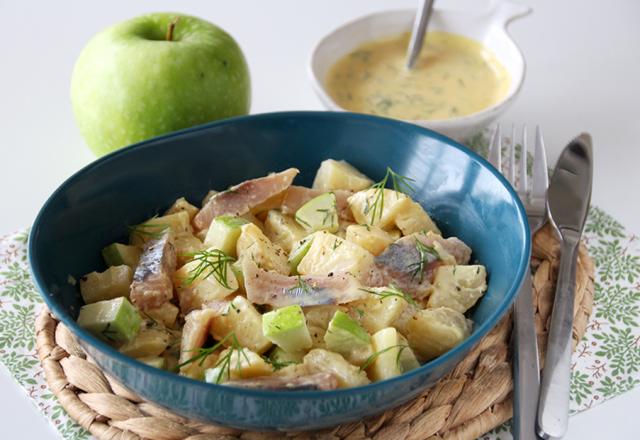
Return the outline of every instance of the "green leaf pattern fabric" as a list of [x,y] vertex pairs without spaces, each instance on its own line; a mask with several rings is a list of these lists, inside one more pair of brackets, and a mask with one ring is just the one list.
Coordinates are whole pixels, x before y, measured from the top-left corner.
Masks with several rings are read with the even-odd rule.
[[[590,253],[594,258],[597,270],[593,313],[584,338],[578,345],[573,357],[571,391],[571,409],[573,413],[583,411],[640,385],[640,237],[628,233],[621,224],[601,209],[594,207],[590,213],[585,232],[585,239]],[[0,238],[0,363],[24,390],[43,415],[52,423],[64,439],[82,440],[92,438],[89,434],[71,420],[47,387],[35,350],[34,320],[43,306],[39,296],[30,278],[26,254],[27,230]],[[510,422],[481,437],[483,440],[510,439]]]
[[0,237],[0,363],[7,371],[24,390],[37,408],[52,424],[64,439],[83,440],[92,438],[90,434],[74,422],[66,413],[54,395],[47,387],[43,371],[40,366],[35,347],[35,319],[43,307],[42,300],[31,280],[27,262],[27,246],[28,230]]

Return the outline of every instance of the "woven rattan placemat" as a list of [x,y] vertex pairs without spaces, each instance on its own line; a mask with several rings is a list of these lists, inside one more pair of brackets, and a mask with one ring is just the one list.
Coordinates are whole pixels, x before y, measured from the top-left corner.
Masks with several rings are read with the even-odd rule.
[[[49,386],[71,417],[100,440],[150,439],[159,440],[216,440],[289,438],[346,439],[400,439],[407,440],[430,439],[474,439],[508,420],[512,415],[511,398],[512,384],[509,345],[511,330],[511,319],[508,315],[484,338],[456,368],[433,387],[414,400],[373,418],[318,432],[278,433],[244,432],[188,420],[139,398],[102,372],[86,355],[71,333],[45,309],[36,320],[37,350]],[[548,326],[553,304],[555,278],[558,262],[558,244],[548,226],[538,233],[534,239],[532,263],[536,270],[533,280],[538,338],[543,362]],[[578,261],[574,315],[574,345],[583,336],[591,311],[594,289],[594,267],[585,247],[581,246]]]

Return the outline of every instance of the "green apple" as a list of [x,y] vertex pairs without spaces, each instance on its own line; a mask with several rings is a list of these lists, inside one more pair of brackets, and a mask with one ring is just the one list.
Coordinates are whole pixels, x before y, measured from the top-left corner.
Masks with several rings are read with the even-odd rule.
[[124,146],[169,132],[214,120],[248,113],[250,106],[250,79],[247,63],[239,46],[231,36],[214,24],[195,17],[174,13],[153,13],[128,20],[110,27],[93,37],[81,53],[73,71],[71,87],[71,98],[76,119],[82,134],[90,148],[99,156]]

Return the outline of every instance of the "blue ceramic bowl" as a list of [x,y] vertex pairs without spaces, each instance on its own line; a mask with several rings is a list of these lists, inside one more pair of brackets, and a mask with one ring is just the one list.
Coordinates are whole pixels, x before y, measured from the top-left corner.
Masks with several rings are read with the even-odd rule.
[[[94,162],[73,175],[54,192],[35,219],[29,242],[29,259],[34,280],[50,310],[77,336],[81,344],[102,368],[141,396],[186,417],[252,430],[289,430],[316,429],[361,419],[408,401],[446,374],[496,325],[512,303],[528,265],[530,250],[529,232],[523,207],[508,182],[482,158],[446,137],[412,124],[365,115],[323,112],[290,112],[240,117],[204,125],[154,139],[117,151]],[[77,288],[67,284],[68,275],[78,276],[104,267],[99,250],[111,242],[126,239],[126,225],[135,224],[163,210],[179,196],[198,203],[209,189],[222,189],[241,181],[294,166],[302,171],[296,183],[310,185],[320,162],[327,158],[345,159],[374,179],[381,179],[387,166],[415,180],[416,197],[437,222],[445,235],[456,235],[473,248],[473,258],[486,266],[489,274],[488,291],[471,313],[475,329],[467,340],[440,357],[400,377],[360,387],[333,391],[278,392],[241,389],[199,382],[145,365],[125,356],[77,326],[75,320],[82,302]]]

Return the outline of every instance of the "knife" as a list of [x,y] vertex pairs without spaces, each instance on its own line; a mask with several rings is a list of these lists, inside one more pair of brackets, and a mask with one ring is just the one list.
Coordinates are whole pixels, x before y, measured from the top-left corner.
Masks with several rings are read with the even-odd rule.
[[568,424],[573,315],[574,296],[578,247],[589,208],[591,195],[593,162],[592,157],[592,142],[589,134],[583,133],[570,142],[561,154],[556,165],[547,194],[547,207],[550,219],[561,239],[561,255],[548,341],[545,364],[542,376],[537,418],[538,434],[545,439],[559,439],[566,433]]

